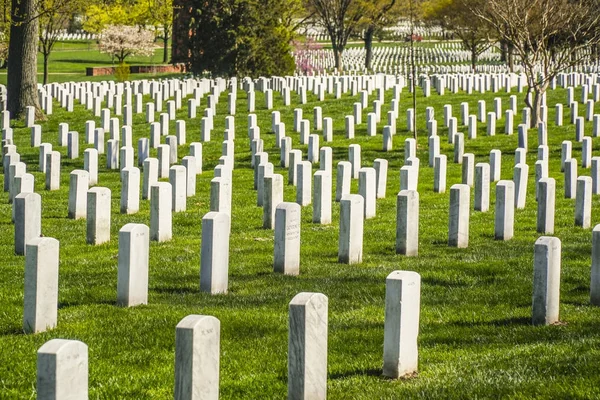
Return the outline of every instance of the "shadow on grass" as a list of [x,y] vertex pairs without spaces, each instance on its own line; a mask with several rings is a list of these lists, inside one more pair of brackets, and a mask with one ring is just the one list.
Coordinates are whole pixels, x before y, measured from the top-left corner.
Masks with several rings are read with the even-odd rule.
[[435,278],[422,278],[422,283],[434,286],[439,286],[451,288],[456,288],[467,287],[471,285],[465,282],[460,282],[442,279],[438,277]]
[[[276,296],[244,295],[238,295],[238,287],[229,286],[227,293],[211,294],[205,292],[201,292],[199,285],[193,287],[175,286],[157,287],[150,290],[155,294],[159,296],[170,296],[168,299],[170,305],[200,305],[208,307],[219,307],[225,309],[238,309],[242,307],[272,307],[277,305],[282,301]],[[162,299],[157,299],[155,304],[163,304]]]
[[198,287],[155,287],[151,289],[154,292],[164,294],[181,295],[200,294],[199,284]]
[[488,326],[503,326],[526,325],[532,325],[530,317],[511,317],[513,318],[508,318],[496,320],[475,322],[461,321],[455,321],[450,323],[451,325],[463,327]]
[[0,329],[0,336],[22,336],[26,335],[24,331],[22,326],[15,326],[11,327],[7,327]]
[[[590,289],[590,287],[585,285],[579,285],[575,287],[569,289],[569,292],[588,293],[589,293]],[[571,280],[565,279],[564,283],[571,283],[570,281],[577,283],[573,280]]]
[[579,308],[590,309],[588,310],[600,309],[598,306],[591,304],[589,299],[583,300],[585,301],[569,300],[561,299],[561,304],[574,306]]
[[381,369],[360,369],[352,371],[342,372],[328,375],[328,379],[332,380],[339,379],[344,379],[349,378],[355,376],[370,376],[379,378],[382,380],[386,380],[389,378],[383,377]]
[[[262,277],[268,276],[272,276],[284,278],[290,280],[292,280],[296,276],[281,274],[283,273],[277,273],[272,271],[273,265],[264,262],[262,266],[264,270],[259,271],[247,274],[243,274],[239,273],[236,274],[232,273],[229,277],[236,277],[236,279],[241,279],[245,281],[250,281],[258,279]],[[257,264],[259,268],[262,265]],[[272,270],[267,270],[270,268]]]
[[97,305],[102,305],[117,306],[117,303],[116,298],[113,300],[103,300],[88,302],[69,301],[63,302],[59,302],[59,303],[57,307],[58,310],[71,308],[72,307],[88,306]]

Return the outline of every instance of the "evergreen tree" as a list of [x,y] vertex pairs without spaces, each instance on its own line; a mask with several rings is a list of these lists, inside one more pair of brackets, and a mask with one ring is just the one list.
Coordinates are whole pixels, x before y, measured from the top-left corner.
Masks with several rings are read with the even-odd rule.
[[208,72],[216,76],[262,76],[293,74],[295,65],[291,52],[291,42],[293,30],[286,22],[285,16],[295,8],[289,6],[297,0],[203,0],[196,2],[190,23],[189,62],[191,70],[198,74]]

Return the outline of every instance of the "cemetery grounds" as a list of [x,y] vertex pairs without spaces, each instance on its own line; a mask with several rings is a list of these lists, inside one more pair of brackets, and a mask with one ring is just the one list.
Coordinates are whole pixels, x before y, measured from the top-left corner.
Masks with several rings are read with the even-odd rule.
[[[14,229],[6,193],[0,193],[0,359],[0,398],[23,399],[35,397],[36,351],[52,338],[77,339],[89,345],[90,398],[172,398],[174,381],[175,325],[189,314],[213,315],[221,321],[220,395],[226,399],[281,399],[287,392],[288,303],[298,292],[320,292],[329,297],[328,396],[339,399],[449,398],[600,398],[600,337],[598,333],[598,309],[589,302],[592,230],[574,227],[574,199],[565,199],[560,163],[561,141],[573,141],[573,157],[580,160],[581,143],[576,142],[563,87],[548,93],[549,176],[556,178],[555,234],[562,242],[560,325],[532,326],[531,317],[534,242],[542,235],[537,232],[533,166],[536,160],[537,129],[529,130],[527,207],[515,212],[515,237],[507,242],[494,240],[494,187],[492,183],[490,212],[475,212],[471,195],[469,248],[463,249],[447,247],[449,193],[433,193],[433,169],[428,164],[425,106],[434,107],[442,153],[448,155],[447,187],[461,182],[461,166],[452,162],[453,151],[443,125],[443,105],[452,104],[454,116],[459,117],[460,103],[468,102],[471,115],[476,113],[478,100],[485,100],[489,111],[497,96],[506,110],[509,95],[517,95],[522,110],[524,93],[449,93],[424,98],[421,89],[417,94],[418,157],[421,161],[418,191],[420,196],[419,256],[395,255],[396,195],[399,190],[399,171],[404,162],[404,140],[413,136],[406,129],[406,109],[413,105],[408,88],[403,88],[392,152],[382,152],[382,134],[393,91],[387,90],[376,137],[366,137],[366,112],[352,139],[345,139],[344,116],[352,114],[352,105],[359,99],[346,92],[339,101],[328,93],[322,103],[309,91],[307,104],[301,105],[293,91],[291,107],[284,107],[279,93],[274,93],[274,110],[278,110],[296,149],[307,150],[293,131],[293,108],[302,108],[312,127],[313,107],[322,106],[324,117],[333,117],[334,140],[326,145],[333,148],[333,165],[348,158],[348,145],[356,143],[362,146],[362,166],[371,166],[377,157],[389,160],[387,197],[377,200],[377,217],[365,221],[363,262],[357,265],[338,264],[339,203],[333,203],[333,222],[329,226],[312,223],[312,204],[302,208],[300,276],[285,276],[273,272],[273,231],[262,228],[262,208],[257,207],[247,136],[246,92],[238,89],[228,294],[212,295],[199,291],[201,219],[209,211],[210,181],[220,156],[228,94],[221,93],[211,141],[203,144],[203,173],[198,175],[196,195],[187,199],[187,211],[173,214],[173,239],[165,243],[150,242],[149,305],[126,308],[116,307],[118,230],[129,222],[149,224],[149,201],[141,200],[138,214],[119,214],[120,173],[105,169],[105,156],[100,156],[99,185],[112,190],[111,241],[98,247],[85,244],[86,221],[66,219],[70,171],[83,168],[83,158],[68,160],[65,147],[57,147],[58,123],[66,122],[83,137],[86,120],[100,120],[78,102],[71,114],[54,103],[54,112],[42,126],[42,140],[62,152],[61,187],[59,191],[44,191],[44,174],[38,171],[38,149],[29,147],[29,130],[22,121],[14,122],[14,141],[29,172],[35,176],[35,190],[42,195],[42,234],[60,240],[58,326],[39,335],[22,333],[24,257],[14,255]],[[391,380],[381,377],[386,276],[394,270],[417,271],[422,278],[418,374],[410,379]],[[475,154],[475,162],[488,162],[491,149],[502,150],[502,179],[512,179],[519,110],[513,136],[503,135],[504,117],[497,121],[496,136],[487,136],[485,123],[478,123],[477,139],[465,139],[465,151]],[[287,177],[287,170],[279,166],[279,152],[270,129],[272,112],[264,107],[263,93],[256,91],[256,114],[269,158],[277,172]],[[189,153],[189,143],[200,140],[200,116],[207,102],[204,96],[196,119],[188,120],[186,105],[177,111],[177,119],[187,121],[187,144],[178,147],[179,159]],[[133,143],[150,132],[143,113],[133,115]],[[565,103],[564,126],[554,125],[555,103]],[[599,197],[593,196],[592,227],[600,222]],[[284,201],[295,201],[296,187],[285,184]],[[596,156],[600,138],[593,137],[593,149]],[[586,136],[591,136],[592,123],[586,122]],[[578,175],[589,175],[589,170],[579,167]],[[352,180],[352,193],[357,193],[357,180]],[[575,100],[580,98],[580,88],[575,88]],[[91,145],[81,144],[80,153]],[[175,133],[174,120],[168,130]]]

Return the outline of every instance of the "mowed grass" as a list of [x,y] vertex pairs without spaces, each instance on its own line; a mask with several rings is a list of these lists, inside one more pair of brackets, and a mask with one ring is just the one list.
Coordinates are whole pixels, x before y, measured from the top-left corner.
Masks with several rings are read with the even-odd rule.
[[[560,142],[573,139],[573,156],[580,160],[581,144],[576,142],[567,107],[564,127],[554,126],[554,103],[567,101],[564,88],[548,93],[549,116],[550,174],[557,182],[555,234],[562,242],[561,301],[559,326],[531,326],[533,245],[537,238],[534,184],[537,132],[530,129],[527,159],[530,168],[526,209],[515,211],[515,237],[508,242],[494,241],[494,183],[491,189],[491,212],[471,212],[469,248],[459,249],[447,247],[449,193],[433,194],[433,169],[428,166],[425,106],[435,107],[443,153],[448,155],[448,187],[461,181],[461,166],[452,162],[452,149],[443,126],[443,105],[452,104],[458,117],[461,102],[468,102],[473,115],[480,99],[487,101],[489,111],[494,97],[501,97],[506,109],[509,93],[435,95],[426,99],[418,94],[420,226],[418,258],[395,255],[396,199],[406,137],[405,112],[412,102],[407,89],[403,90],[393,152],[383,153],[381,132],[392,94],[388,90],[377,137],[366,137],[366,123],[357,127],[355,140],[344,139],[344,116],[352,113],[352,104],[359,99],[346,94],[338,101],[330,95],[320,104],[311,93],[307,104],[301,106],[294,94],[293,107],[283,107],[280,95],[273,96],[295,148],[307,150],[292,131],[293,108],[301,107],[312,125],[312,107],[323,106],[323,116],[334,119],[334,141],[325,145],[333,147],[334,163],[347,159],[349,143],[361,144],[363,166],[371,166],[376,158],[389,159],[387,197],[377,201],[377,218],[365,221],[363,264],[347,266],[338,263],[339,204],[333,204],[333,224],[326,226],[312,224],[312,206],[302,207],[301,272],[297,278],[273,273],[273,231],[262,229],[262,209],[256,206],[247,134],[246,94],[238,89],[228,294],[213,296],[199,292],[201,219],[209,210],[210,181],[221,151],[227,103],[225,93],[221,95],[211,142],[204,144],[204,173],[198,176],[197,194],[187,200],[188,211],[173,214],[173,241],[150,244],[149,304],[128,309],[116,306],[118,230],[128,222],[149,224],[149,201],[142,201],[139,214],[119,215],[120,173],[105,170],[106,156],[100,156],[99,185],[112,189],[111,243],[93,247],[85,243],[86,221],[67,219],[69,171],[83,168],[83,158],[66,160],[66,149],[57,146],[57,125],[66,120],[84,141],[84,123],[94,116],[79,104],[71,114],[55,106],[55,112],[43,125],[43,139],[63,154],[60,191],[44,191],[44,175],[38,171],[38,150],[29,147],[29,133],[22,122],[15,122],[15,140],[22,158],[35,176],[35,188],[42,196],[42,234],[60,240],[59,312],[57,329],[29,336],[22,332],[24,257],[14,256],[13,227],[6,193],[0,193],[0,352],[0,398],[23,399],[35,397],[37,348],[52,338],[79,339],[89,346],[90,398],[164,399],[173,397],[174,377],[175,325],[189,314],[213,315],[221,321],[221,397],[225,399],[282,399],[287,395],[288,302],[299,292],[323,292],[329,299],[328,396],[333,399],[463,398],[600,398],[600,359],[599,310],[589,304],[591,230],[574,227],[574,200],[563,199],[563,178],[560,169]],[[389,380],[381,377],[386,275],[395,270],[417,271],[422,278],[418,376],[405,380]],[[503,135],[504,118],[493,137],[485,135],[485,124],[480,123],[477,140],[466,140],[465,151],[475,153],[475,162],[488,162],[490,149],[502,150],[502,179],[511,179],[517,136]],[[270,161],[287,182],[287,171],[281,168],[263,95],[257,92],[257,119]],[[200,141],[200,119],[188,120],[185,106],[176,117],[187,121],[187,142]],[[134,116],[134,140],[150,134],[142,113]],[[592,226],[600,222],[599,198],[593,200]],[[295,186],[285,186],[285,201],[295,201]],[[179,159],[188,154],[189,145],[179,146]],[[519,94],[519,108],[523,108],[523,94]],[[357,193],[357,181],[353,181],[352,192]],[[600,139],[593,138],[595,150]],[[581,176],[590,173],[580,168]]]
[[[58,41],[50,54],[48,64],[48,83],[78,81],[86,80],[93,81],[117,80],[113,75],[86,77],[86,67],[108,67],[118,65],[117,60],[113,60],[108,54],[100,53],[97,41],[90,40],[82,41]],[[155,43],[156,48],[153,55],[148,57],[132,56],[126,58],[125,62],[130,65],[162,65],[164,51],[160,40]],[[181,74],[131,74],[130,79],[153,79],[176,76],[181,76]],[[43,82],[43,53],[38,53],[37,71],[39,84]],[[7,70],[3,68],[0,72],[0,84],[7,85]]]

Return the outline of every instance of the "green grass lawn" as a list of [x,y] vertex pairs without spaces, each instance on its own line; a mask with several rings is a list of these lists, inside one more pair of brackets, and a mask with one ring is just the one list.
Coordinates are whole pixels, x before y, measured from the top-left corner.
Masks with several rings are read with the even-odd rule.
[[[59,41],[55,45],[49,57],[48,70],[49,71],[48,82],[63,82],[88,80],[92,81],[115,80],[114,76],[110,75],[91,77],[86,77],[86,67],[92,67],[113,66],[117,64],[109,55],[99,52],[96,41]],[[130,65],[159,65],[163,64],[163,50],[161,41],[157,41],[154,55],[147,57],[140,57],[134,56],[126,58],[126,63]],[[174,74],[132,74],[129,79],[150,79],[174,76]],[[38,82],[43,83],[43,57],[42,53],[38,53]],[[6,68],[0,71],[0,84],[6,84]]]
[[[97,41],[82,41],[58,41],[50,54],[48,66],[49,73],[48,82],[90,81],[96,81],[117,80],[113,75],[109,75],[90,77],[86,76],[86,67],[116,66],[116,62],[108,55],[99,52]],[[154,55],[149,57],[138,57],[134,56],[126,58],[126,63],[130,65],[162,65],[163,56],[164,52],[161,41],[157,41]],[[129,79],[155,79],[182,76],[180,74],[151,73],[153,74],[131,74]],[[410,43],[401,41],[397,42],[375,42],[373,47],[410,47]],[[38,52],[38,82],[43,83],[43,54]],[[415,43],[417,50],[433,48],[436,44],[428,42]],[[361,41],[355,41],[348,44],[347,49],[365,47]],[[6,84],[6,68],[0,71],[0,84]],[[331,42],[322,42],[323,48],[331,49]]]
[[[57,329],[30,336],[22,332],[24,257],[15,256],[7,193],[0,194],[0,325],[0,399],[25,399],[35,397],[37,348],[52,338],[78,339],[89,345],[90,399],[164,399],[173,397],[174,377],[175,325],[189,314],[213,315],[221,321],[221,397],[225,399],[283,399],[287,392],[288,303],[299,291],[320,292],[329,297],[328,394],[331,399],[468,398],[600,398],[600,357],[599,310],[589,304],[591,230],[574,227],[574,200],[563,199],[563,179],[560,169],[560,142],[573,139],[573,157],[580,159],[581,144],[574,142],[574,125],[554,127],[554,103],[567,101],[565,89],[548,93],[549,116],[550,176],[556,178],[556,234],[562,243],[560,326],[531,326],[533,245],[537,238],[534,188],[537,130],[530,130],[527,160],[530,168],[526,209],[515,211],[515,238],[506,242],[494,241],[494,183],[491,187],[491,212],[471,212],[469,248],[459,249],[447,247],[449,193],[433,194],[433,169],[428,167],[425,106],[434,106],[443,153],[448,155],[448,188],[461,180],[461,167],[453,162],[442,121],[444,104],[452,104],[458,117],[461,102],[469,101],[471,114],[476,113],[477,101],[484,98],[490,110],[494,96],[501,97],[506,109],[509,93],[418,96],[418,155],[420,159],[420,245],[418,258],[395,255],[396,203],[405,139],[411,136],[405,129],[405,111],[412,102],[406,88],[402,95],[393,152],[382,152],[381,122],[376,137],[366,137],[366,123],[357,127],[355,140],[344,139],[344,116],[351,114],[355,98],[345,95],[338,101],[329,95],[320,104],[311,93],[307,104],[284,107],[280,96],[273,96],[296,149],[307,150],[292,131],[293,108],[300,106],[311,121],[313,106],[323,106],[323,116],[334,118],[333,164],[347,159],[348,144],[361,144],[363,166],[371,166],[376,157],[390,160],[386,198],[377,201],[377,218],[365,221],[363,264],[349,266],[337,263],[339,204],[333,203],[333,224],[326,226],[312,224],[312,206],[302,207],[300,276],[292,277],[273,273],[273,231],[262,229],[262,209],[257,207],[250,165],[245,92],[238,91],[228,294],[213,296],[199,292],[201,218],[209,209],[210,180],[221,151],[227,103],[225,93],[221,96],[211,142],[204,144],[204,173],[198,176],[197,194],[187,200],[188,211],[173,214],[173,241],[150,244],[149,304],[128,309],[116,307],[118,230],[128,222],[149,224],[149,201],[142,201],[138,214],[119,215],[120,174],[105,169],[106,156],[100,156],[99,185],[112,189],[111,242],[100,246],[85,245],[86,221],[67,219],[69,171],[83,168],[83,159],[66,160],[66,149],[57,146],[57,125],[65,120],[83,139],[84,123],[94,116],[78,104],[70,115],[55,104],[55,113],[43,125],[43,139],[63,154],[60,191],[45,192],[43,174],[38,171],[38,150],[29,148],[29,131],[16,122],[15,140],[22,159],[35,176],[35,188],[42,196],[42,234],[60,240],[59,312]],[[422,278],[418,376],[407,380],[389,380],[381,377],[386,275],[395,270],[417,271]],[[504,120],[497,121],[497,136],[487,136],[480,122],[477,140],[466,140],[465,151],[475,153],[475,162],[488,162],[490,149],[502,150],[502,179],[512,179],[513,159],[518,137],[503,135]],[[270,128],[270,111],[264,109],[263,94],[257,93],[258,123],[276,173],[287,174],[279,165],[279,157]],[[186,108],[178,111],[178,118],[186,120],[188,145],[179,147],[179,159],[189,152],[189,143],[200,138],[200,120],[187,120]],[[150,134],[142,114],[134,116],[134,140]],[[592,226],[600,222],[600,198],[593,198]],[[295,201],[295,187],[285,185],[285,201]],[[392,92],[388,90],[382,111],[388,112]],[[593,138],[595,150],[600,144],[600,138]],[[523,94],[519,94],[519,108],[523,108]],[[353,193],[357,193],[357,181],[352,182]]]

